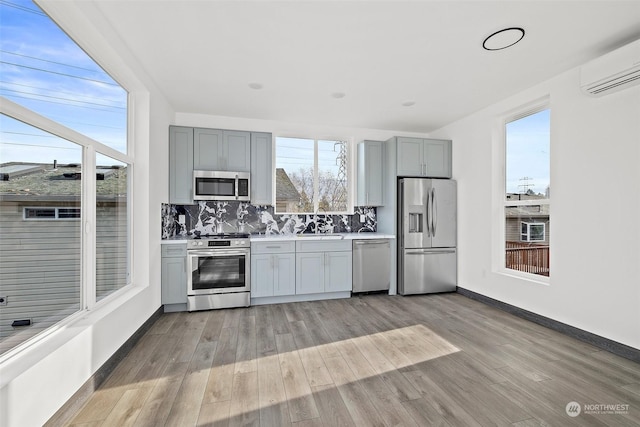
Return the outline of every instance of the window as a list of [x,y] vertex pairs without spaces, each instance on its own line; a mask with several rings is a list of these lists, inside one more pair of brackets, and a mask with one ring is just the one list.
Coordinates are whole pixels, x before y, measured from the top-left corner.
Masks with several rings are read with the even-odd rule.
[[96,157],[96,164],[99,170],[105,171],[97,175],[96,187],[96,301],[100,300],[111,293],[125,286],[129,280],[128,229],[128,165],[107,156],[99,154]]
[[14,0],[0,3],[0,13],[3,28],[0,44],[2,59],[0,66],[0,95],[37,113],[91,138],[113,149],[126,153],[127,109],[127,92],[61,30],[39,7],[29,0]]
[[505,231],[505,268],[541,276],[549,276],[550,176],[550,109],[540,108],[514,117],[506,122],[505,129],[505,194],[504,203]]
[[45,207],[38,208],[32,207],[28,208],[24,207],[24,220],[51,220],[74,219],[80,219],[80,208],[67,208]]
[[348,171],[350,146],[347,141],[339,140],[326,140],[282,137],[276,137],[276,213],[313,213],[317,212],[346,213],[350,208]]
[[127,153],[127,92],[106,73],[30,0],[0,2],[0,14],[4,31],[0,43],[3,59],[0,67],[0,195],[0,294],[6,298],[0,313],[0,361],[17,353],[17,347],[84,310],[90,310],[109,295],[130,284],[130,219],[133,158]]
[[545,240],[545,223],[535,223],[521,222],[521,233],[520,240],[524,242],[536,242]]

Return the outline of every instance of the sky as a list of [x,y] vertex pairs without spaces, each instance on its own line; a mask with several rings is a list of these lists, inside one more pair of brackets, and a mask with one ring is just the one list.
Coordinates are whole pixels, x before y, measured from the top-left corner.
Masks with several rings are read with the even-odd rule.
[[550,182],[550,110],[547,109],[507,124],[506,129],[506,192],[511,193],[525,193],[527,189],[544,194]]
[[[126,152],[126,121],[127,93],[30,0],[0,0],[0,95],[121,152]],[[78,146],[0,114],[0,163],[14,161],[51,163],[55,158],[60,164],[80,162]]]
[[[276,137],[276,168],[283,168],[288,172],[297,172],[301,168],[305,169],[314,166],[314,140],[312,139],[281,137]],[[334,146],[336,141],[318,140],[318,161],[320,171],[330,171],[337,176],[339,167],[336,161],[338,154],[338,148]]]

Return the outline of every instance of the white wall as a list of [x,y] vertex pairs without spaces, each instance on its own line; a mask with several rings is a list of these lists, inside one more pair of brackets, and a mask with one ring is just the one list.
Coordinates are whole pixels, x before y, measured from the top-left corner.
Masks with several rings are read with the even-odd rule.
[[129,135],[135,140],[134,186],[133,190],[134,208],[132,224],[134,263],[132,271],[133,285],[124,289],[72,323],[61,328],[0,365],[0,426],[31,426],[42,425],[69,399],[160,306],[160,203],[168,199],[167,159],[168,126],[175,115],[160,92],[136,64],[135,59],[117,37],[110,36],[111,30],[92,3],[40,1],[41,6],[88,52],[135,95],[135,103],[129,107],[135,111],[136,126]]
[[[178,112],[175,116],[174,125],[238,130],[261,132],[269,132],[276,136],[289,136],[329,138],[351,138],[355,142],[366,140],[384,141],[400,133],[399,131],[356,128],[350,127],[341,127],[317,124],[298,123],[270,120],[264,120],[185,113]],[[402,132],[402,135],[421,137],[425,138],[426,134],[419,134]]]
[[[579,69],[574,69],[434,132],[429,136],[453,139],[453,177],[459,181],[459,238],[459,286],[630,346],[640,348],[640,86],[599,98],[589,98],[579,91]],[[499,198],[503,164],[500,140],[494,136],[498,116],[546,95],[550,96],[551,116],[551,219],[554,231],[551,242],[551,274],[549,284],[536,283],[494,271],[501,232],[497,219],[503,214]]]

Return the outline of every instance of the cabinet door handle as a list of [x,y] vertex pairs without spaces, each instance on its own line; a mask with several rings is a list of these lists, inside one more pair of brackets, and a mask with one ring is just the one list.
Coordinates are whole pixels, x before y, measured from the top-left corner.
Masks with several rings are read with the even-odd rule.
[[272,255],[271,254],[270,259],[271,268],[274,269],[274,255]]

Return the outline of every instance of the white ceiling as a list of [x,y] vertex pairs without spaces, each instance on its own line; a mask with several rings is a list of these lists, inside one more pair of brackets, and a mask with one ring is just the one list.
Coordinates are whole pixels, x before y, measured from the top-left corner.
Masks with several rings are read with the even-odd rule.
[[[160,88],[176,111],[180,112],[411,132],[429,132],[617,47],[640,37],[640,1],[370,1],[225,2],[213,1],[129,1],[93,0]],[[520,43],[506,50],[490,52],[482,49],[483,38],[496,31],[511,26],[523,27],[527,34]],[[248,83],[262,83],[262,90],[249,89]],[[346,93],[340,100],[331,96],[336,92]],[[405,101],[415,101],[412,107],[401,106]]]

